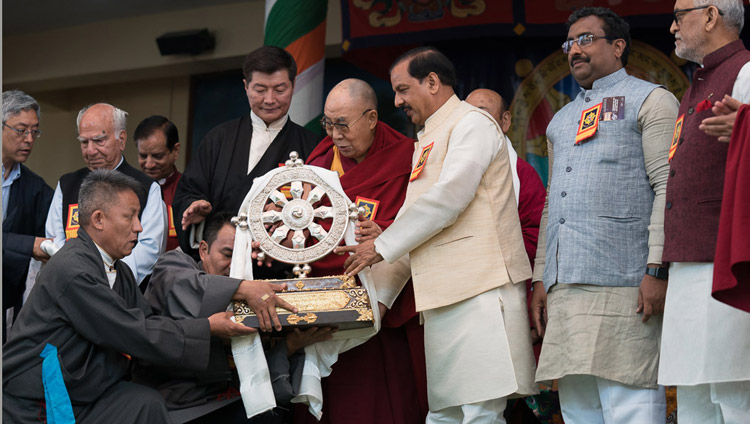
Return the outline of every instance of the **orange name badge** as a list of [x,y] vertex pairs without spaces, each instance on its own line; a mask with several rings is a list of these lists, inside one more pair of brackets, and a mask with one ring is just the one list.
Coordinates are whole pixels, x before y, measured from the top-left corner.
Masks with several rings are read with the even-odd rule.
[[171,237],[175,237],[177,236],[175,227],[174,222],[172,205],[168,205],[168,236]]
[[432,148],[433,148],[434,142],[423,148],[419,156],[419,159],[415,167],[412,172],[409,180],[410,182],[418,178],[423,169],[425,165]]
[[602,102],[592,107],[583,111],[582,113],[578,131],[576,135],[575,144],[579,144],[583,140],[591,137],[597,132],[600,117],[600,113],[602,106]]
[[355,198],[355,203],[358,208],[361,207],[365,210],[364,217],[365,218],[370,220],[374,220],[376,215],[379,204],[379,200],[370,199],[358,196]]
[[669,151],[668,159],[670,163],[676,151],[679,141],[681,134],[682,129],[685,115],[683,114],[678,118],[676,122],[671,145]]
[[80,228],[79,221],[78,204],[70,204],[68,208],[68,212],[66,226],[65,230],[66,236],[66,240],[77,237],[77,233],[79,228]]

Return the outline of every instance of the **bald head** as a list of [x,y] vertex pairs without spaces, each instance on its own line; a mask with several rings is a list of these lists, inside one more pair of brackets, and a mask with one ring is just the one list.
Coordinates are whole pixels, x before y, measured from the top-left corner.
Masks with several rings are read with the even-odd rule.
[[495,91],[488,89],[476,89],[469,94],[466,99],[466,102],[487,112],[500,124],[503,133],[507,133],[510,127],[510,114],[507,110],[507,105],[503,98]]
[[365,109],[377,109],[377,98],[375,92],[368,83],[360,79],[350,78],[342,81],[333,88],[329,94],[329,98],[333,95],[338,96],[345,96],[349,98],[353,104],[361,105]]

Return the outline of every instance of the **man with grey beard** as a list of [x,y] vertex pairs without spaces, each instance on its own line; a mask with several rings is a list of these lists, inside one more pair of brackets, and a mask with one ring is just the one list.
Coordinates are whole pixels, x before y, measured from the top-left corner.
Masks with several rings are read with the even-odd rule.
[[678,420],[681,424],[747,422],[750,405],[750,315],[711,298],[714,261],[722,199],[728,145],[698,128],[702,122],[714,116],[711,107],[727,94],[744,103],[750,102],[750,55],[739,38],[744,22],[744,8],[740,0],[677,0],[674,7],[674,19],[670,29],[675,36],[675,52],[678,56],[702,65],[693,74],[693,83],[683,97],[672,140],[664,222],[665,234],[663,262],[670,263],[670,279],[666,297],[658,381],[661,385],[677,385]]

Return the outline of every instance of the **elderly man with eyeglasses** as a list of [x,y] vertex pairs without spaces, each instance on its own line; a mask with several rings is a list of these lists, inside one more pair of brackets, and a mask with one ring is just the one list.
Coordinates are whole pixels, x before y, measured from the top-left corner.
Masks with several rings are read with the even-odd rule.
[[[378,107],[376,94],[370,85],[360,79],[347,79],[337,84],[330,92],[324,105],[324,115],[320,122],[328,134],[309,156],[308,163],[338,172],[342,186],[348,197],[365,210],[365,214],[357,224],[357,241],[361,242],[373,239],[392,223],[403,203],[411,171],[411,161],[414,150],[414,140],[404,136],[378,119]],[[423,422],[427,411],[424,356],[421,349],[423,337],[411,290],[406,290],[396,300],[381,306],[381,311],[390,308],[383,320],[380,332],[363,344],[340,355],[330,375],[322,380],[324,399],[323,419],[327,422],[355,422],[364,424],[411,423]],[[346,256],[331,254],[313,264],[313,272],[320,276],[344,274]],[[369,382],[352,390],[351,374],[356,372],[359,380]],[[307,413],[305,422],[312,424],[318,421]]]
[[144,229],[138,236],[138,243],[122,261],[130,267],[139,285],[147,284],[147,277],[151,274],[154,264],[164,249],[166,242],[167,216],[159,185],[150,178],[130,165],[123,154],[127,139],[127,112],[107,103],[98,103],[84,107],[79,111],[76,122],[81,152],[86,167],[62,175],[57,184],[46,222],[46,234],[54,239],[55,246],[59,248],[72,239],[76,238],[80,227],[78,194],[83,180],[93,171],[99,169],[114,169],[137,180],[141,185],[143,190],[138,196],[140,204],[139,215]]
[[664,88],[628,75],[625,69],[630,49],[629,25],[608,8],[587,8],[578,9],[569,17],[567,41],[563,45],[573,78],[582,86],[576,98],[555,114],[547,129],[550,176],[547,203],[543,213],[533,279],[532,314],[539,335],[544,337],[536,378],[538,382],[559,379],[559,395],[565,423],[664,423],[666,412],[665,388],[657,385],[661,317],[667,285],[666,269],[662,267],[663,217],[668,166],[667,156],[678,105],[676,98]]
[[34,98],[19,90],[11,90],[2,93],[3,112],[2,157],[3,179],[2,185],[3,242],[3,297],[2,338],[4,344],[6,337],[6,315],[9,308],[15,308],[16,315],[22,303],[22,298],[26,287],[27,273],[32,260],[45,261],[50,257],[40,248],[45,232],[44,227],[53,192],[42,178],[23,165],[30,156],[35,140],[41,136],[42,132],[39,128],[40,107]]
[[[716,249],[729,144],[704,130],[702,123],[708,124],[714,117],[712,106],[730,96],[743,103],[750,103],[750,53],[739,38],[744,22],[744,7],[740,0],[677,0],[674,7],[674,19],[669,31],[675,35],[675,55],[702,65],[693,73],[693,84],[684,95],[676,122],[670,154],[670,167],[666,193],[664,261],[670,263],[670,283],[666,298],[659,376],[660,384],[677,385],[678,420],[681,424],[700,423],[747,423],[750,416],[750,315],[711,297]],[[735,237],[748,237],[746,230]]]

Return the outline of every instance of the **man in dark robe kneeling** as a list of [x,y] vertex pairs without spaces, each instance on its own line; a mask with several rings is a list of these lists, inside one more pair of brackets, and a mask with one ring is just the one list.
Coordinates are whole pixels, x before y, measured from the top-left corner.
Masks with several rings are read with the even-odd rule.
[[50,422],[105,423],[170,423],[163,397],[153,389],[128,381],[132,360],[144,360],[155,363],[178,363],[186,369],[201,370],[207,367],[211,335],[226,338],[252,333],[256,330],[230,321],[231,314],[222,312],[206,318],[176,320],[155,315],[139,290],[131,270],[121,259],[131,253],[141,231],[138,194],[142,189],[136,180],[115,170],[94,170],[83,181],[79,194],[80,229],[77,238],[69,240],[59,252],[53,256],[39,274],[36,283],[11,332],[3,353],[3,423]]

